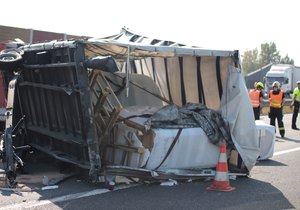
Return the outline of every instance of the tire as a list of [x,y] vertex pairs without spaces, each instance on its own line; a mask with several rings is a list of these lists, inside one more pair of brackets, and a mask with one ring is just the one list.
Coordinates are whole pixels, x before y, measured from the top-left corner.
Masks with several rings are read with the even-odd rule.
[[[12,51],[6,52],[1,51],[0,56],[0,70],[12,70],[16,71],[21,65],[23,60],[21,55],[16,51]],[[6,51],[5,49],[4,51]]]
[[13,48],[9,49],[5,49],[0,52],[0,54],[13,53],[17,53],[21,55],[22,57],[24,53],[25,52],[21,49]]

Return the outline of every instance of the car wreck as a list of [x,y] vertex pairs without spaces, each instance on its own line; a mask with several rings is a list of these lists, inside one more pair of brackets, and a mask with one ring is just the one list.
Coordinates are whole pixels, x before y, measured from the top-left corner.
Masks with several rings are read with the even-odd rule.
[[10,69],[7,59],[1,59],[0,68],[9,71],[13,77],[8,84],[8,92],[5,130],[1,142],[1,155],[8,178],[12,183],[16,175],[17,164],[22,165],[22,160],[17,152],[28,145],[61,161],[72,163],[82,169],[89,170],[89,178],[94,181],[99,180],[99,176],[116,175],[146,179],[193,179],[205,174],[205,170],[214,168],[219,160],[219,143],[226,142],[228,156],[236,169],[247,173],[252,169],[259,155],[259,144],[251,107],[241,70],[238,51],[212,50],[188,46],[174,42],[148,38],[123,28],[119,34],[99,39],[93,38],[84,40],[56,41],[26,45],[20,49],[22,53],[22,62]]

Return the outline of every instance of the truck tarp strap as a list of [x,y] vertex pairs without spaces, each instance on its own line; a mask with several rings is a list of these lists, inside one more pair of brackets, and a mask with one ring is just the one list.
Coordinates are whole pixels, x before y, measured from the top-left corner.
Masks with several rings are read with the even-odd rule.
[[114,82],[109,78],[106,76],[105,75],[105,79],[112,84],[118,87],[119,89],[115,91],[114,90],[114,94],[118,96],[126,87],[126,78],[124,77],[122,81],[122,85],[120,85]]
[[[130,66],[132,66],[132,69],[133,73],[137,74],[137,70],[136,65],[134,61],[130,61]],[[132,72],[131,71],[131,73],[132,73]]]
[[205,100],[203,86],[202,82],[201,69],[200,65],[201,63],[201,57],[199,57],[195,58],[197,59],[197,77],[198,91],[199,103],[201,103],[205,104]]
[[154,60],[155,59],[151,58],[152,69],[153,79],[155,83],[156,81],[156,72]]
[[157,170],[165,161],[171,152],[179,138],[180,135],[182,131],[182,127],[181,129],[180,127],[174,139],[167,152],[161,163],[153,170]]
[[173,102],[170,89],[170,83],[169,79],[168,70],[167,60],[168,59],[164,58],[165,70],[166,80],[167,86],[169,97],[169,101]]
[[[152,92],[151,91],[144,88],[138,84],[133,82],[129,80],[129,83],[142,90],[160,99],[169,104],[173,103],[172,102],[161,96]],[[113,74],[115,73],[112,74],[118,77],[123,79],[123,80],[127,78],[125,77],[123,77],[117,74]]]
[[222,84],[220,70],[220,56],[217,56],[216,63],[216,70],[217,80],[218,86],[219,96],[221,100],[223,90],[222,89]]
[[180,74],[181,89],[182,97],[182,105],[185,105],[186,103],[186,96],[185,91],[184,80],[183,65],[183,57],[179,57]]

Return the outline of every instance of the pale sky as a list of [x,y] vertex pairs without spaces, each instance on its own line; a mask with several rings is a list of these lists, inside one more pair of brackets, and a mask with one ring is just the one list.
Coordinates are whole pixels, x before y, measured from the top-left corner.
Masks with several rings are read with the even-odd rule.
[[27,0],[20,0],[8,1],[1,1],[1,13],[0,25],[26,28],[78,35],[97,37],[103,37],[119,33],[121,27],[125,26],[134,31],[145,36],[179,42],[185,44],[214,49],[239,50],[242,54],[244,50],[260,49],[260,44],[274,41],[282,56],[288,55],[295,60],[295,65],[300,66],[300,54],[299,50],[300,44],[300,0],[275,0],[271,1],[263,0],[169,0],[109,0],[105,1],[99,0],[53,0],[49,1]]

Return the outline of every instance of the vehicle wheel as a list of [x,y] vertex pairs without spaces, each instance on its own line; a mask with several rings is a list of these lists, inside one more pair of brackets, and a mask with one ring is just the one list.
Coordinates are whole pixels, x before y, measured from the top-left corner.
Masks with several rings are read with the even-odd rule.
[[6,53],[1,51],[0,56],[0,70],[16,70],[21,66],[22,62],[22,56],[16,51],[11,51]]
[[17,53],[21,55],[22,57],[24,53],[25,52],[21,49],[13,48],[9,49],[5,49],[0,52],[0,54],[13,53]]

